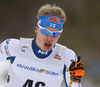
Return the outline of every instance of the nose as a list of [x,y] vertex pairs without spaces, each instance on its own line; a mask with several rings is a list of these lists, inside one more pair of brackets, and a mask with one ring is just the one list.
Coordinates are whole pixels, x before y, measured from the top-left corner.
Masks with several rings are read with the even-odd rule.
[[48,36],[47,37],[48,41],[52,41],[52,37],[53,38],[51,34]]

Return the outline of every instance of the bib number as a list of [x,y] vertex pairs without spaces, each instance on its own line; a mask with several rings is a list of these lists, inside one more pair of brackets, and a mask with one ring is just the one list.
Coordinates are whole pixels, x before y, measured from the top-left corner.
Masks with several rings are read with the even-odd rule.
[[[31,80],[27,79],[27,80],[23,86],[21,87],[32,87],[33,83],[33,80]],[[35,83],[35,87],[39,87],[40,85],[44,87],[45,87],[45,83],[40,81]]]

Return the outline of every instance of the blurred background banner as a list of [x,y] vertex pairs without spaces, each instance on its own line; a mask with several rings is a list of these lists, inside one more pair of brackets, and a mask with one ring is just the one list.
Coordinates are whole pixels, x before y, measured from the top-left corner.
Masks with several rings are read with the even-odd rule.
[[[24,37],[30,38],[35,37],[35,33],[34,30],[36,26],[37,22],[37,18],[36,17],[38,10],[42,5],[46,4],[50,4],[59,6],[65,11],[67,19],[66,23],[64,25],[64,30],[62,35],[59,40],[59,43],[66,46],[71,49],[74,50],[78,57],[79,55],[83,58],[81,59],[84,64],[85,69],[86,73],[84,77],[83,79],[82,77],[82,83],[83,87],[100,87],[100,38],[100,0],[0,0],[0,43],[4,40],[10,38],[15,38],[19,39],[20,37]],[[62,86],[65,87],[63,83],[62,82]]]

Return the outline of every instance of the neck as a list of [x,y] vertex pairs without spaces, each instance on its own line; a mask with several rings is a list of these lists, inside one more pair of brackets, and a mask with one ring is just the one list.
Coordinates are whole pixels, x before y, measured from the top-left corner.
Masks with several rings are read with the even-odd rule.
[[49,51],[44,51],[40,49],[36,43],[37,43],[35,38],[32,42],[32,47],[33,51],[37,57],[42,59],[45,58],[51,54],[53,50],[52,49]]

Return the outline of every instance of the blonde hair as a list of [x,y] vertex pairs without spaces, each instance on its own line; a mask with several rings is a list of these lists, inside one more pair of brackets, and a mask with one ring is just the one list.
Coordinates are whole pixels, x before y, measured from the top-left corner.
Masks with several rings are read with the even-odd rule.
[[64,11],[59,7],[55,5],[51,6],[53,5],[47,4],[45,5],[44,5],[38,10],[37,19],[41,16],[47,15],[51,15],[60,17],[63,21],[64,23],[66,20],[66,16]]

